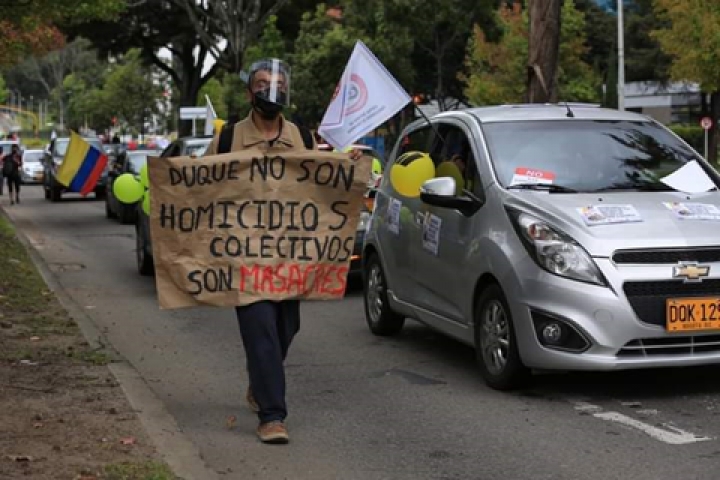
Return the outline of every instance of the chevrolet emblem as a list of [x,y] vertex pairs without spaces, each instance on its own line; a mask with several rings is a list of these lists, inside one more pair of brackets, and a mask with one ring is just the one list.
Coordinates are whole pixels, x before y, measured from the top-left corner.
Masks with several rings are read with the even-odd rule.
[[710,271],[710,267],[705,265],[700,265],[696,263],[681,263],[673,268],[673,278],[681,278],[686,282],[701,282],[703,278],[708,276]]

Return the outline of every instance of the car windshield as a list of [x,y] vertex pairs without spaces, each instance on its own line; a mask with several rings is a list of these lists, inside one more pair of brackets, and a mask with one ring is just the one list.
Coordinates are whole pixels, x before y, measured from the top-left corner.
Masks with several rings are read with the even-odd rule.
[[207,143],[194,143],[186,145],[185,150],[184,156],[194,156],[199,157],[203,155],[207,149],[210,143],[210,139],[208,139]]
[[662,127],[652,122],[571,120],[567,121],[535,121],[486,123],[482,127],[489,149],[492,163],[500,184],[504,187],[538,183],[555,185],[581,192],[617,190],[671,190],[679,184],[666,177],[685,167],[700,174],[707,190],[718,187],[695,152]]
[[[64,157],[67,151],[68,146],[70,141],[69,139],[57,139],[55,146],[56,152],[56,156]],[[90,139],[85,138],[84,140],[102,152],[105,152],[104,148],[102,144],[99,139],[94,138]]]
[[147,162],[147,158],[152,155],[156,156],[157,154],[153,152],[133,152],[128,154],[129,167],[132,173],[139,174],[140,170]]
[[25,152],[23,155],[23,162],[26,163],[40,163],[42,159],[43,153],[42,151],[33,151],[31,152]]

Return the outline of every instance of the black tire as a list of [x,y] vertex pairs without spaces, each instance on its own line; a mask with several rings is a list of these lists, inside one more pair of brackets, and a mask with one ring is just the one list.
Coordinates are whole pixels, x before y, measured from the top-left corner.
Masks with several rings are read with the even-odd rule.
[[135,217],[134,213],[131,209],[124,206],[120,204],[118,215],[117,215],[119,219],[122,224],[130,224],[135,223]]
[[[487,385],[496,390],[512,390],[526,385],[531,377],[531,372],[522,362],[519,353],[512,316],[506,298],[499,285],[494,284],[487,287],[477,299],[474,312],[476,358],[482,375]],[[498,339],[505,340],[508,344],[504,345]]]
[[50,198],[51,202],[59,202],[61,201],[62,193],[61,187],[57,186],[54,181],[51,183],[50,194]]
[[106,198],[106,194],[107,194],[106,188],[102,187],[103,188],[98,188],[94,191],[95,195],[96,200],[102,200]]
[[138,227],[136,230],[136,258],[138,273],[143,276],[152,276],[154,273],[154,266],[153,257],[147,253],[145,243]]
[[105,202],[105,206],[106,218],[110,219],[114,219],[117,215],[112,210],[110,206],[109,200],[106,198]]
[[366,320],[371,332],[376,335],[381,336],[390,336],[398,334],[403,328],[405,321],[405,317],[391,310],[387,295],[387,283],[385,277],[379,258],[376,254],[371,254],[364,265],[363,278],[363,292]]

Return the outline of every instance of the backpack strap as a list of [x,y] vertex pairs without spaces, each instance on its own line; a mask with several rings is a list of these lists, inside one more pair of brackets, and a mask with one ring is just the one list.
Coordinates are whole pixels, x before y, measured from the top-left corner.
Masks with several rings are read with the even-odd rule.
[[312,150],[314,146],[314,140],[312,134],[309,129],[298,125],[298,128],[302,137],[304,145],[306,149]]
[[226,123],[222,128],[219,136],[217,152],[218,154],[229,153],[231,149],[234,135],[234,130],[235,124]]

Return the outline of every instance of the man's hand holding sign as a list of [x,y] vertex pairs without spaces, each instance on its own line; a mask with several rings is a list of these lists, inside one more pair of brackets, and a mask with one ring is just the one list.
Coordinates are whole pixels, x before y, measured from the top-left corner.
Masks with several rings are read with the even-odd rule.
[[203,162],[187,157],[153,159],[148,163],[152,191],[151,204],[151,223],[159,300],[162,308],[177,308],[201,305],[242,306],[261,300],[308,299],[332,299],[344,296],[348,269],[365,189],[370,175],[370,162],[353,162],[347,155],[316,151],[296,151],[252,149],[202,158]]

